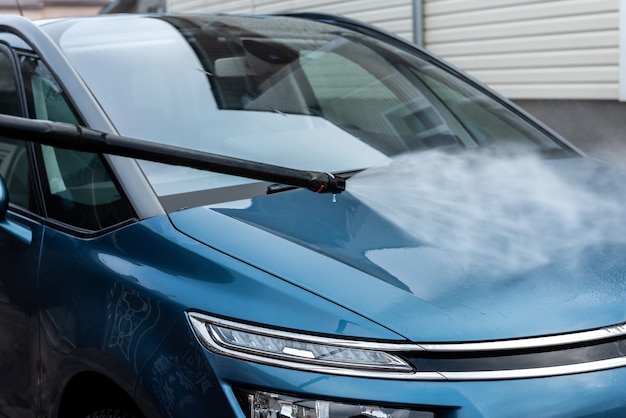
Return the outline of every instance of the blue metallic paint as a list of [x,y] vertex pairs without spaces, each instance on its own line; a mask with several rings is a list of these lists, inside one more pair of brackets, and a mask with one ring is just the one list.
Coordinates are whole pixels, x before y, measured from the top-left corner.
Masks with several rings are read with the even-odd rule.
[[[423,243],[416,241],[345,192],[334,203],[330,197],[303,192],[292,193],[256,198],[248,201],[193,209],[172,214],[172,219],[177,228],[205,243],[373,320],[412,341],[427,342],[477,341],[557,334],[601,327],[626,321],[626,262],[621,255],[626,252],[624,245],[607,242],[604,246],[587,248],[583,254],[564,255],[562,260],[521,274],[489,278],[484,271],[454,268],[454,259],[441,264]],[[395,269],[392,274],[366,256],[370,251],[394,252],[392,265],[405,267]],[[623,174],[617,173],[613,183],[591,185],[604,187],[606,192],[626,195]],[[565,176],[572,176],[578,164],[593,164],[577,158],[574,162],[556,163]],[[213,224],[219,229],[201,228],[202,224]],[[243,244],[238,237],[249,237]],[[599,175],[611,174],[600,170]]]
[[499,418],[503,416],[526,417],[620,417],[626,415],[626,404],[618,400],[624,399],[623,386],[626,381],[626,370],[622,368],[593,373],[555,377],[489,382],[445,382],[395,381],[325,375],[277,368],[226,358],[198,349],[197,345],[188,343],[189,336],[182,321],[173,327],[160,351],[170,355],[160,354],[154,357],[142,373],[141,383],[156,399],[160,399],[167,416],[201,417],[204,410],[192,408],[203,404],[215,405],[214,416],[227,418],[235,415],[228,409],[222,409],[226,398],[235,411],[239,407],[232,392],[232,387],[247,387],[328,399],[359,401],[389,405],[410,405],[436,411],[441,418]]
[[11,260],[10,263],[0,261],[0,327],[3,331],[0,342],[0,393],[11,393],[10,402],[7,397],[0,398],[0,410],[8,416],[18,416],[29,413],[30,407],[39,405],[37,388],[40,364],[37,360],[40,340],[38,320],[38,308],[37,299],[33,296],[37,294],[37,281],[40,247],[42,243],[43,227],[37,223],[22,216],[9,212],[6,218],[13,226],[28,230],[32,235],[32,241],[26,246],[10,233],[0,232],[0,252],[3,260]]
[[[399,336],[359,316],[255,268],[198,242],[175,230],[166,215],[144,221],[96,238],[82,239],[51,229],[46,229],[40,269],[47,272],[40,280],[40,316],[42,327],[42,353],[46,367],[42,371],[42,380],[51,389],[59,382],[65,382],[75,373],[94,369],[94,364],[101,363],[107,365],[96,369],[133,393],[135,384],[132,378],[147,366],[153,368],[154,379],[165,379],[167,359],[159,359],[167,353],[185,358],[171,361],[185,362],[202,351],[186,323],[183,310],[190,306],[208,312],[281,326],[323,333],[400,340]],[[164,335],[176,322],[175,330],[183,328],[186,336],[174,339],[170,348],[160,347]],[[95,347],[96,351],[88,353],[75,347]],[[151,360],[158,364],[150,366]]]

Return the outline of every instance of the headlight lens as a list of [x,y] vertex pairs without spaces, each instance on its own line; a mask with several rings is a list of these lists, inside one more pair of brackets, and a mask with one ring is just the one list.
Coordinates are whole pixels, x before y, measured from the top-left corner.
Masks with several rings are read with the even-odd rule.
[[370,417],[383,418],[435,418],[435,413],[428,411],[419,411],[407,409],[361,404],[350,404],[325,400],[305,399],[293,396],[256,391],[236,389],[235,393],[246,418],[366,418]]
[[414,369],[399,356],[377,349],[375,343],[319,337],[315,336],[269,329],[235,322],[191,312],[188,316],[191,325],[199,339],[208,349],[228,356],[285,367],[304,369],[310,371],[347,374],[345,370],[362,371],[412,373]]

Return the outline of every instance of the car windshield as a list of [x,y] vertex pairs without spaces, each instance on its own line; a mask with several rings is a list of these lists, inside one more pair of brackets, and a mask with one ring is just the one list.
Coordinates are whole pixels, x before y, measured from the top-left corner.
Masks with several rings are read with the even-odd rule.
[[[115,19],[104,17],[69,25],[57,41],[121,135],[297,169],[344,173],[386,164],[393,156],[427,149],[511,145],[520,148],[540,151],[561,149],[562,145],[475,86],[444,69],[427,55],[334,25],[299,19],[279,17],[238,17],[228,16],[152,18],[129,16]],[[156,163],[140,162],[142,169],[158,195],[163,196],[242,184],[252,180],[180,167],[167,167]]]

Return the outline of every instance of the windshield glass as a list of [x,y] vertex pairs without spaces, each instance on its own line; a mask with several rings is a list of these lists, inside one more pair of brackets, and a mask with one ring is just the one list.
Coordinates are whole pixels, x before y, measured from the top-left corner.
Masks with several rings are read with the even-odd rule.
[[[272,17],[150,18],[130,16],[116,19],[102,18],[79,22],[68,28],[59,39],[60,45],[120,133],[127,136],[297,169],[343,173],[386,164],[393,156],[427,149],[509,145],[536,150],[560,149],[560,144],[478,89],[444,70],[427,56],[419,56],[376,39],[336,26],[292,18]],[[161,196],[247,183],[252,180],[141,161],[142,168],[157,193]]]

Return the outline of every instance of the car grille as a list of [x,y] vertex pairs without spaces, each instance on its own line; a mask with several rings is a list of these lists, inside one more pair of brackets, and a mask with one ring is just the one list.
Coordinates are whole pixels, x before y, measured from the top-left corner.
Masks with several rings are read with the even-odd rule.
[[402,353],[417,370],[413,378],[456,380],[484,380],[526,378],[581,373],[626,366],[626,328],[622,325],[613,327],[571,334],[528,339],[488,342],[449,344],[432,344],[420,345],[420,349]]

